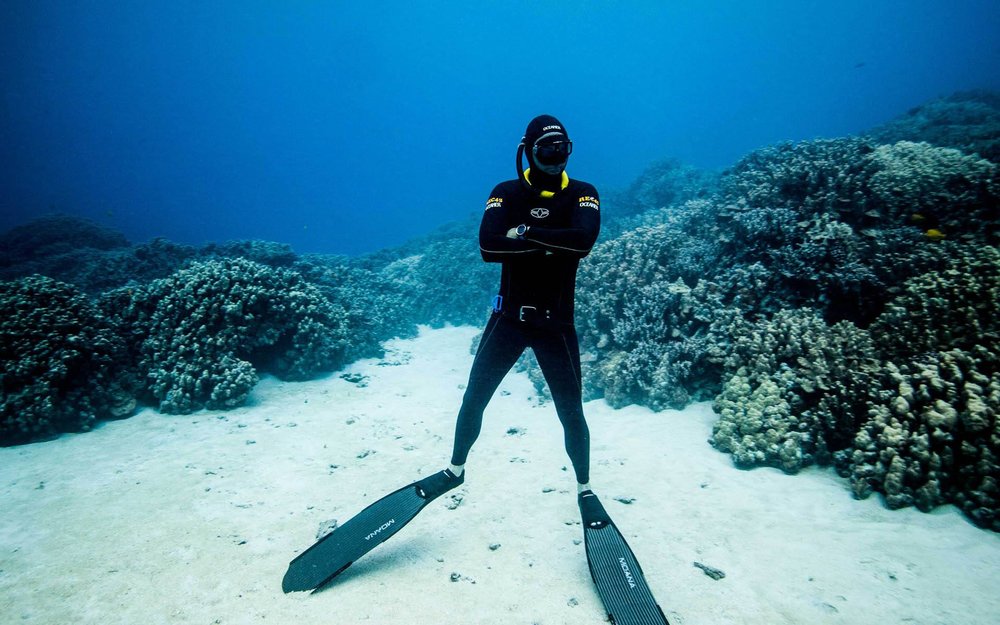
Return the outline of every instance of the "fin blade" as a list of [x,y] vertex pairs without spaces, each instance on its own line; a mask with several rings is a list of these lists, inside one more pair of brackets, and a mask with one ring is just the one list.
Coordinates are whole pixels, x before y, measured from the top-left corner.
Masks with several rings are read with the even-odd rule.
[[411,485],[403,489],[394,492],[373,503],[334,531],[321,539],[291,562],[282,582],[284,592],[312,590],[327,583],[358,559],[392,536],[417,515],[428,502],[417,494],[415,486]]
[[590,494],[594,499],[587,502],[588,511],[584,509],[583,498],[581,498],[581,508],[584,514],[584,529],[585,545],[590,571],[599,595],[613,623],[617,625],[670,625],[645,580],[640,564],[621,533],[596,499],[595,495]]
[[291,561],[282,582],[282,590],[286,592],[314,590],[328,583],[360,558],[398,532],[435,498],[462,483],[449,473],[441,472],[408,485],[385,496],[371,504],[334,531],[322,538]]

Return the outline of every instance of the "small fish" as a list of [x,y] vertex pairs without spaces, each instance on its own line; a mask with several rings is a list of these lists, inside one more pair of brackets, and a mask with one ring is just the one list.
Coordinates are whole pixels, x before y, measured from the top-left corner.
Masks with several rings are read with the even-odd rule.
[[863,67],[865,67],[866,63],[864,62],[857,62],[854,66],[855,69],[859,69]]
[[925,216],[919,213],[914,213],[916,214],[911,215],[910,220],[915,223],[917,223],[922,222],[926,220]]
[[945,238],[945,234],[939,230],[935,229],[930,229],[925,232],[925,236],[933,241],[938,241]]

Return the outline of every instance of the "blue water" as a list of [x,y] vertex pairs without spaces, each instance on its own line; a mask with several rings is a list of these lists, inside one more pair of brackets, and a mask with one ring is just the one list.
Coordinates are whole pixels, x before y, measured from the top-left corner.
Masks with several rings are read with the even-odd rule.
[[256,238],[288,242],[297,252],[360,253],[399,243],[451,220],[478,213],[494,182],[513,176],[514,150],[529,118],[544,111],[560,117],[577,145],[568,171],[605,189],[624,187],[654,160],[672,156],[705,168],[724,168],[752,149],[777,142],[860,133],[934,97],[972,88],[1000,89],[1000,5],[994,0],[663,2],[83,2],[31,0],[0,3],[0,231],[53,211],[77,214],[123,231],[134,243],[160,236],[186,243]]

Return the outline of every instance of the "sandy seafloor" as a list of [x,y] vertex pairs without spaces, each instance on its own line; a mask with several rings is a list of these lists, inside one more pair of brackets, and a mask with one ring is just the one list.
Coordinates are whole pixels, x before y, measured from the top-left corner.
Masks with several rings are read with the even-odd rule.
[[[472,357],[469,350],[476,328],[422,329],[417,339],[391,341],[385,359],[364,360],[326,378],[300,384],[264,378],[243,409],[181,416],[162,415],[148,409],[127,420],[105,424],[92,432],[0,451],[0,622],[14,624],[338,624],[598,624],[607,622],[587,569],[572,475],[551,401],[540,405],[525,374],[510,374],[489,408],[462,487],[434,502],[400,533],[355,564],[322,592],[282,594],[281,580],[289,560],[312,543],[322,522],[343,521],[380,496],[443,467],[449,458],[453,426]],[[829,470],[813,469],[792,477],[771,469],[742,471],[706,443],[715,417],[707,403],[659,414],[637,407],[616,410],[599,400],[585,405],[592,434],[593,485],[635,551],[655,594],[673,625],[890,624],[1000,624],[1000,536],[975,528],[950,506],[926,515],[914,510],[888,511],[877,497],[856,502],[844,482]],[[717,582],[692,564],[697,561],[727,573]],[[344,372],[364,376],[360,384],[340,378]]]

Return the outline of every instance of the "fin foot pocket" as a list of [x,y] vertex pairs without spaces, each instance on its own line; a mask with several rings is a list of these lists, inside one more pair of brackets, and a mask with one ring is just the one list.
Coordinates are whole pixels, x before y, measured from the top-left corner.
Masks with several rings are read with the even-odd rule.
[[457,476],[448,468],[415,483],[417,490],[417,494],[429,502],[464,483],[465,472]]
[[610,517],[598,498],[593,492],[588,490],[583,492],[578,495],[578,503],[580,508],[583,525],[588,528],[598,529],[611,523]]

